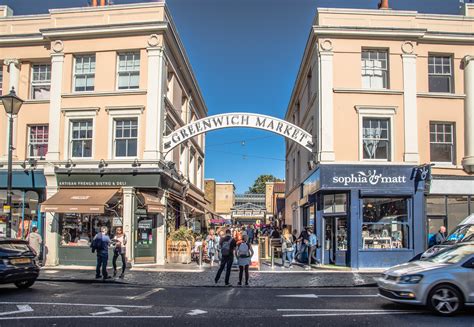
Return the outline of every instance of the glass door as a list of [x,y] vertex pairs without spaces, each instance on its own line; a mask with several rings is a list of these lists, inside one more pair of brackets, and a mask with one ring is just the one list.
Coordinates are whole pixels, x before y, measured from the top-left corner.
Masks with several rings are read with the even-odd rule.
[[348,238],[348,234],[347,221],[346,217],[335,217],[335,232],[336,230],[335,241],[336,252],[335,254],[335,265],[346,266],[347,264],[347,260]]
[[156,260],[156,237],[155,216],[141,215],[136,214],[135,242],[134,247],[135,245],[134,259],[135,263],[154,263]]
[[335,221],[333,217],[325,217],[324,220],[324,264],[335,264],[335,230],[334,221]]

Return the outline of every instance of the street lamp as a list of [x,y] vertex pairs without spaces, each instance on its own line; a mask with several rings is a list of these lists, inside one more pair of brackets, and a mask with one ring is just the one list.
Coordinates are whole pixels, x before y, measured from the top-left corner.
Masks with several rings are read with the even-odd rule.
[[13,128],[13,116],[18,114],[21,107],[24,101],[17,96],[13,86],[9,94],[1,97],[2,102],[6,112],[9,117],[9,130],[8,163],[7,188],[7,198],[8,216],[6,232],[6,237],[11,237],[11,231],[12,209],[12,156],[13,148],[12,144]]

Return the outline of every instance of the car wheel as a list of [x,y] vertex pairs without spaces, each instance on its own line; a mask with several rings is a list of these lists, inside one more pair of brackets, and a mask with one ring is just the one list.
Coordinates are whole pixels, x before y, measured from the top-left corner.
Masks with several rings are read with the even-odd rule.
[[462,308],[463,304],[463,300],[462,295],[455,287],[448,285],[439,285],[434,288],[430,293],[428,300],[428,307],[435,312],[440,315],[447,316],[451,316],[458,312]]
[[35,280],[23,280],[25,281],[21,281],[15,282],[15,285],[20,289],[26,289],[33,285],[35,282]]

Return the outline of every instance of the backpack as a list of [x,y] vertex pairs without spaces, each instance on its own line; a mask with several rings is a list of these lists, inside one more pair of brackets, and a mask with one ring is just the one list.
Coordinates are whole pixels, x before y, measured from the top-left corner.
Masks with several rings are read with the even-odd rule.
[[222,256],[229,256],[231,254],[230,247],[232,239],[233,238],[229,238],[228,240],[223,241],[221,248],[221,252]]
[[238,248],[238,256],[241,258],[248,258],[250,255],[250,251],[249,247],[247,243],[241,243]]

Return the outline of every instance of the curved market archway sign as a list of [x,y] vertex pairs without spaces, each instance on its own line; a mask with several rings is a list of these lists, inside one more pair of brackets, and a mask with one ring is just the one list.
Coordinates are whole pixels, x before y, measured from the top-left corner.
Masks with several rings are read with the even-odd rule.
[[286,121],[269,116],[251,113],[225,113],[206,117],[186,125],[180,128],[168,135],[164,137],[164,148],[165,152],[169,152],[173,148],[189,139],[206,132],[225,128],[235,128],[240,127],[260,129],[279,134],[301,145],[309,151],[313,151],[312,135],[299,127]]

